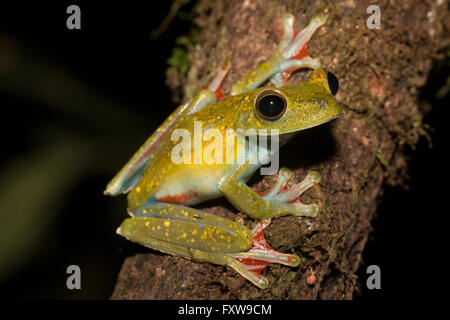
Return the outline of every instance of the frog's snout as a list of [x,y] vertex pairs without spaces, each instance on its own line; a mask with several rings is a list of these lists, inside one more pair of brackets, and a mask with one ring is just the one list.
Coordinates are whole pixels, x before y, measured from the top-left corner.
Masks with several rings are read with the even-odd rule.
[[343,110],[341,106],[340,106],[336,101],[332,107],[333,109],[334,117],[332,118],[335,118],[339,116],[342,112]]

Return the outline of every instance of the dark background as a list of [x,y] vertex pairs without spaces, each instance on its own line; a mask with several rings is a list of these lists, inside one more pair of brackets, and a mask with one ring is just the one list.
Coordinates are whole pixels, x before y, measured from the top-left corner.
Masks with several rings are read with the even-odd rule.
[[[135,253],[149,251],[116,235],[115,230],[126,216],[126,197],[111,198],[102,195],[106,184],[142,143],[176,106],[171,100],[171,93],[164,83],[169,58],[175,45],[175,39],[194,27],[190,14],[195,3],[187,3],[165,32],[156,39],[150,37],[151,31],[158,27],[170,9],[170,1],[144,4],[120,3],[62,2],[55,4],[18,2],[13,6],[0,4],[0,90],[2,153],[0,161],[0,209],[0,218],[5,222],[0,232],[13,231],[10,226],[19,226],[12,242],[4,241],[1,246],[4,253],[0,262],[0,290],[2,298],[31,299],[106,299],[110,296],[124,258]],[[424,122],[430,124],[433,149],[424,137],[414,150],[410,150],[410,190],[386,186],[360,271],[361,290],[354,296],[358,299],[395,299],[402,296],[426,295],[439,269],[433,259],[443,226],[441,220],[449,210],[440,206],[448,191],[438,187],[446,172],[446,121],[448,117],[448,99],[438,99],[435,92],[444,85],[449,72],[448,64],[436,62],[427,85],[420,94],[421,106],[428,112]],[[380,265],[382,273],[382,289],[376,292],[365,289],[366,267],[372,264]],[[82,273],[82,290],[67,290],[66,285],[66,267],[72,264],[80,265]],[[67,30],[66,25],[66,7],[77,3],[81,8],[81,30]],[[63,165],[53,159],[64,159]],[[53,180],[56,174],[64,178]]]

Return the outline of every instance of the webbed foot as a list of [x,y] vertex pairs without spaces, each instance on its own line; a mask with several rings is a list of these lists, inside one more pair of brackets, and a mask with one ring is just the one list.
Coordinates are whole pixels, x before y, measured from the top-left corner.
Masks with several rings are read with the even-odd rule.
[[281,253],[271,248],[264,238],[263,230],[269,225],[271,220],[269,219],[260,220],[252,231],[253,242],[251,247],[248,251],[239,253],[228,254],[236,259],[229,264],[229,265],[239,273],[261,289],[267,288],[268,284],[268,280],[260,274],[263,269],[270,264],[277,263],[293,267],[300,265],[300,258],[294,254],[287,254]]
[[299,183],[287,189],[286,190],[286,185],[293,173],[287,168],[280,168],[277,182],[270,192],[264,195],[263,198],[269,200],[276,211],[282,210],[287,214],[298,216],[308,216],[313,217],[317,216],[319,209],[317,204],[304,204],[300,201],[300,197],[304,192],[320,182],[321,177],[320,173],[313,171],[309,172],[305,179]]

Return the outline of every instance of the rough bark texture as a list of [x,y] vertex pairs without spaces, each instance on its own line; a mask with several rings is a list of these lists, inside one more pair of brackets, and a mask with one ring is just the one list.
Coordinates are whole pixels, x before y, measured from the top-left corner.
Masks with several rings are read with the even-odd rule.
[[[275,219],[265,232],[266,238],[273,248],[286,252],[294,252],[303,258],[298,269],[271,264],[262,274],[269,279],[270,288],[261,291],[230,268],[204,263],[198,263],[152,251],[125,259],[112,299],[351,299],[358,286],[358,280],[355,274],[361,262],[361,255],[371,229],[371,225],[384,184],[406,185],[407,161],[404,152],[406,145],[414,146],[421,135],[426,134],[422,122],[422,113],[418,106],[418,89],[425,84],[433,59],[439,58],[437,51],[449,43],[450,18],[448,4],[442,1],[378,1],[381,11],[382,24],[380,30],[370,30],[366,28],[368,2],[352,0],[334,1],[274,1],[236,0],[218,1],[202,0],[197,7],[200,35],[189,53],[191,66],[186,78],[173,71],[168,79],[169,85],[184,99],[205,85],[225,59],[231,60],[232,68],[224,83],[224,93],[229,92],[232,83],[251,69],[271,56],[281,36],[281,17],[288,11],[296,16],[296,29],[301,29],[316,12],[328,13],[328,23],[313,36],[309,50],[310,56],[320,58],[324,67],[336,74],[340,81],[340,90],[336,98],[345,109],[339,119],[328,125],[304,131],[281,150],[281,166],[291,167],[295,173],[289,184],[297,183],[312,169],[320,171],[323,177],[321,184],[301,198],[306,202],[320,203],[321,209],[317,218],[286,217]],[[230,218],[236,217],[237,212],[224,198],[199,206],[206,211]],[[274,176],[251,179],[250,185],[260,192],[274,183]],[[291,81],[295,82],[305,77],[310,71],[301,71],[293,75]],[[251,227],[254,222],[247,218],[246,223]]]

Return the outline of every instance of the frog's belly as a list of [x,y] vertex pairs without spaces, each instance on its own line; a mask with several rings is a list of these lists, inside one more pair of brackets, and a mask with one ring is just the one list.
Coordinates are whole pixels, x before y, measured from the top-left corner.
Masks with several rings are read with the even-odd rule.
[[153,193],[152,198],[159,202],[164,202],[188,205],[194,205],[204,201],[217,198],[223,196],[219,188],[219,181],[224,177],[225,168],[202,167],[196,170],[182,170],[177,173],[177,175],[170,177],[159,186]]

